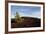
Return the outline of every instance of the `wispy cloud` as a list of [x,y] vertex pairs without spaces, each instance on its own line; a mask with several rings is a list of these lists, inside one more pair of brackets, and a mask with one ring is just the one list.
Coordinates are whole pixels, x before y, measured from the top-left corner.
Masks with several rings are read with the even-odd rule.
[[41,18],[40,11],[40,7],[28,6],[11,6],[11,18],[14,18],[15,14],[16,16],[16,11],[18,11],[20,15],[21,16],[25,16],[32,17]]

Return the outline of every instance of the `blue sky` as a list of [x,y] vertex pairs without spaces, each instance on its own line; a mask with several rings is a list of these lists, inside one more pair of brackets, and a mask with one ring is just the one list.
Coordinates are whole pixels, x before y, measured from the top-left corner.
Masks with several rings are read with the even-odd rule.
[[16,11],[18,11],[20,16],[22,16],[33,17],[40,18],[41,16],[40,17],[40,12],[41,8],[40,7],[32,6],[19,6],[11,5],[11,18],[14,18],[15,14],[16,16]]

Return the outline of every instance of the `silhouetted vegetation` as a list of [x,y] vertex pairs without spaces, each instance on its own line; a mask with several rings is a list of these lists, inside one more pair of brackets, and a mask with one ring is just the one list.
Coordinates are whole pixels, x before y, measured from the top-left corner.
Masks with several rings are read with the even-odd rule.
[[15,28],[19,28],[30,27],[40,27],[41,26],[40,23],[41,23],[40,20],[42,19],[30,17],[21,17],[21,19],[24,19],[22,23],[20,24],[21,23],[17,23],[17,22],[15,19],[11,19],[11,24],[12,26],[10,27]]

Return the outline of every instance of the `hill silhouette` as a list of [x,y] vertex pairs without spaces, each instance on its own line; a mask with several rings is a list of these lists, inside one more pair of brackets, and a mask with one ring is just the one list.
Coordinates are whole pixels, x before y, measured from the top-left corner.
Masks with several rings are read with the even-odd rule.
[[40,18],[30,17],[20,17],[25,20],[20,24],[16,24],[18,23],[15,21],[16,20],[12,18],[11,21],[11,28],[20,28],[31,27],[40,27],[41,25],[40,24],[41,22],[40,21],[41,19]]

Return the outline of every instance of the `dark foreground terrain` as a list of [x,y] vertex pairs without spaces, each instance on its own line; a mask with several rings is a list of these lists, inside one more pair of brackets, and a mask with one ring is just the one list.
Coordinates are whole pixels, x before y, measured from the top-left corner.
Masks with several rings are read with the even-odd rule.
[[22,17],[20,18],[24,18],[24,19],[23,23],[19,24],[16,23],[15,19],[11,19],[11,28],[19,28],[30,27],[40,27],[40,19],[39,18],[27,17]]

